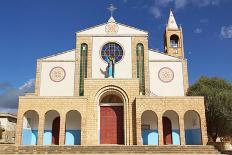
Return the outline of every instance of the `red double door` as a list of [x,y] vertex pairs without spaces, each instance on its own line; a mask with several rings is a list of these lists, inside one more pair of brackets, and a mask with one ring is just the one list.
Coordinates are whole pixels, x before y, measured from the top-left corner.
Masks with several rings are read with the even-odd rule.
[[121,106],[101,106],[100,109],[100,143],[103,144],[124,144],[124,126],[123,107]]

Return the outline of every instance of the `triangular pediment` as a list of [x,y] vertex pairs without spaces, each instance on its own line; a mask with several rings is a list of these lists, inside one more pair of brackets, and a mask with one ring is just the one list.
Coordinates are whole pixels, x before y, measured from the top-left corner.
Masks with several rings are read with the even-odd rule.
[[116,32],[111,33],[107,32],[107,24],[109,23],[106,23],[92,27],[76,32],[77,36],[147,36],[148,34],[148,32],[133,27],[118,23],[116,23],[117,27],[117,28]]
[[172,56],[167,55],[164,53],[159,52],[155,50],[149,49],[149,61],[180,61],[180,59]]

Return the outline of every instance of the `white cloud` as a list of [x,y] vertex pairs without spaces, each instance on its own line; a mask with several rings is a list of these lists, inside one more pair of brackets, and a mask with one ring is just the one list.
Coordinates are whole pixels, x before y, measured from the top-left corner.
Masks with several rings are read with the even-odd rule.
[[177,9],[185,7],[187,3],[187,0],[175,0],[175,8],[177,8]]
[[220,4],[222,0],[154,0],[154,2],[152,6],[150,8],[149,12],[156,18],[158,18],[162,16],[162,9],[165,8],[172,8],[172,7],[176,9],[181,9],[187,6],[187,5],[191,5],[200,8],[205,7],[212,6]]
[[223,38],[227,39],[231,39],[232,37],[232,25],[228,25],[230,26],[223,26],[221,27],[220,36]]
[[202,28],[196,28],[194,31],[194,33],[198,34],[202,33],[203,29],[202,31]]
[[160,9],[157,7],[154,6],[149,9],[151,10],[149,10],[152,15],[156,18],[162,17],[160,16],[162,15]]
[[123,0],[124,3],[127,3],[129,1],[127,0]]
[[[9,87],[9,85],[8,84],[7,89],[5,89],[3,93],[0,94],[0,111],[3,112],[15,112],[17,111],[18,103],[18,97],[23,95],[28,92],[33,92],[34,90],[34,84],[35,80],[34,79],[30,79],[21,86],[18,88]],[[6,84],[3,84],[3,86],[6,86]]]

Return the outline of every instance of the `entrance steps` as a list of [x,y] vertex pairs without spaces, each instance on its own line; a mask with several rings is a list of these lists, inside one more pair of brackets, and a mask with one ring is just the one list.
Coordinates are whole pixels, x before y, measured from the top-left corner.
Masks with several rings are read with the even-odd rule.
[[4,145],[0,145],[0,154],[220,154],[220,152],[214,148],[214,146],[207,145],[205,146],[197,146],[193,145],[189,146],[133,146],[113,145],[109,145],[87,146],[54,146],[56,145],[48,146],[24,146]]

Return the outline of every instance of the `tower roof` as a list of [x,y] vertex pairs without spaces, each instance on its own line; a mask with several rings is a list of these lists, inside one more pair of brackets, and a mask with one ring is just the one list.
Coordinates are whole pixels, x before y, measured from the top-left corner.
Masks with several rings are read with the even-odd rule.
[[178,29],[177,23],[176,22],[172,11],[170,9],[170,12],[167,26],[168,29]]

